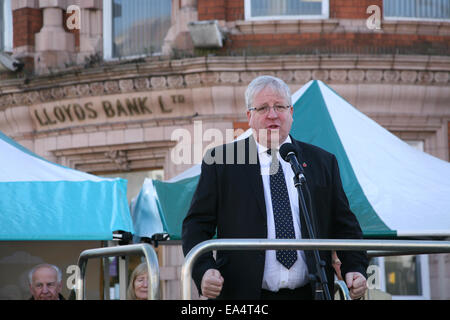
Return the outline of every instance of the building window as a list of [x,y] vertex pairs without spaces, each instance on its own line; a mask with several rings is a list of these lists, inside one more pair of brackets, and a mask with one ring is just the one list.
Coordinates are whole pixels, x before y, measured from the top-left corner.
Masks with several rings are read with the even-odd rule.
[[416,149],[420,151],[424,152],[424,141],[422,140],[405,140],[406,143]]
[[428,260],[428,255],[418,255],[414,256],[399,256],[379,258],[376,260],[380,268],[381,282],[381,290],[386,292],[392,295],[392,299],[396,300],[398,299],[405,300],[430,299],[430,289]]
[[326,19],[329,15],[329,0],[245,0],[245,16],[246,20],[276,20],[299,19]]
[[171,21],[172,1],[168,0],[135,0],[131,1],[121,0],[103,0],[103,7],[104,52],[104,59],[154,55],[161,54],[164,39],[171,25]]
[[384,18],[387,20],[450,20],[450,0],[414,0],[416,1],[408,0],[384,0],[383,3]]
[[0,52],[8,51],[6,52],[12,52],[13,46],[13,42],[12,31],[13,33],[12,19],[11,0],[0,0]]

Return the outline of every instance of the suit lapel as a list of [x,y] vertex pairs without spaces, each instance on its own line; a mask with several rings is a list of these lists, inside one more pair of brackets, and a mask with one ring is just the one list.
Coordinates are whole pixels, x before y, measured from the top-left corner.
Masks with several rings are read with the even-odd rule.
[[245,164],[241,166],[245,169],[243,171],[247,181],[248,181],[254,197],[257,203],[261,214],[266,222],[267,216],[264,195],[264,191],[262,179],[261,175],[261,171],[259,159],[257,151],[257,147],[253,136],[248,137],[250,138],[245,139]]

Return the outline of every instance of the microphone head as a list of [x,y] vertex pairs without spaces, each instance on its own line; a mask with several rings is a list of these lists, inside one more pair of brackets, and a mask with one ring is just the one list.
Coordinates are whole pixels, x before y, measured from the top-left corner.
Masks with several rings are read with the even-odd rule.
[[294,153],[296,157],[298,157],[298,153],[296,147],[291,143],[286,143],[282,145],[279,150],[280,155],[284,161],[290,162],[289,161],[287,157],[289,155],[287,154]]

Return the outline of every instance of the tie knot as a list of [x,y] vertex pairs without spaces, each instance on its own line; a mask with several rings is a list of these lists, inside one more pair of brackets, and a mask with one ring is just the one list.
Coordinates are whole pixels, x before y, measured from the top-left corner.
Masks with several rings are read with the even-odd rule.
[[272,155],[273,150],[274,152],[274,154],[275,156],[278,151],[277,149],[269,149],[266,151],[268,155]]

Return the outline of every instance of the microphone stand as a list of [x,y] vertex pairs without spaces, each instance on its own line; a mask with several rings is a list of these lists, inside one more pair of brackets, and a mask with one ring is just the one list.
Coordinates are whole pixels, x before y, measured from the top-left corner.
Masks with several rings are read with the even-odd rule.
[[[315,289],[316,296],[314,297],[320,300],[331,300],[331,297],[327,283],[328,283],[325,271],[325,263],[320,257],[318,249],[313,249],[316,267],[316,274],[310,274],[309,277],[312,282]],[[310,239],[316,239],[315,235],[310,218],[306,205],[303,193],[301,186],[304,182],[306,189],[307,187],[305,178],[302,173],[298,174],[294,173],[294,186],[296,187],[300,201],[300,210],[303,215],[304,219]]]

